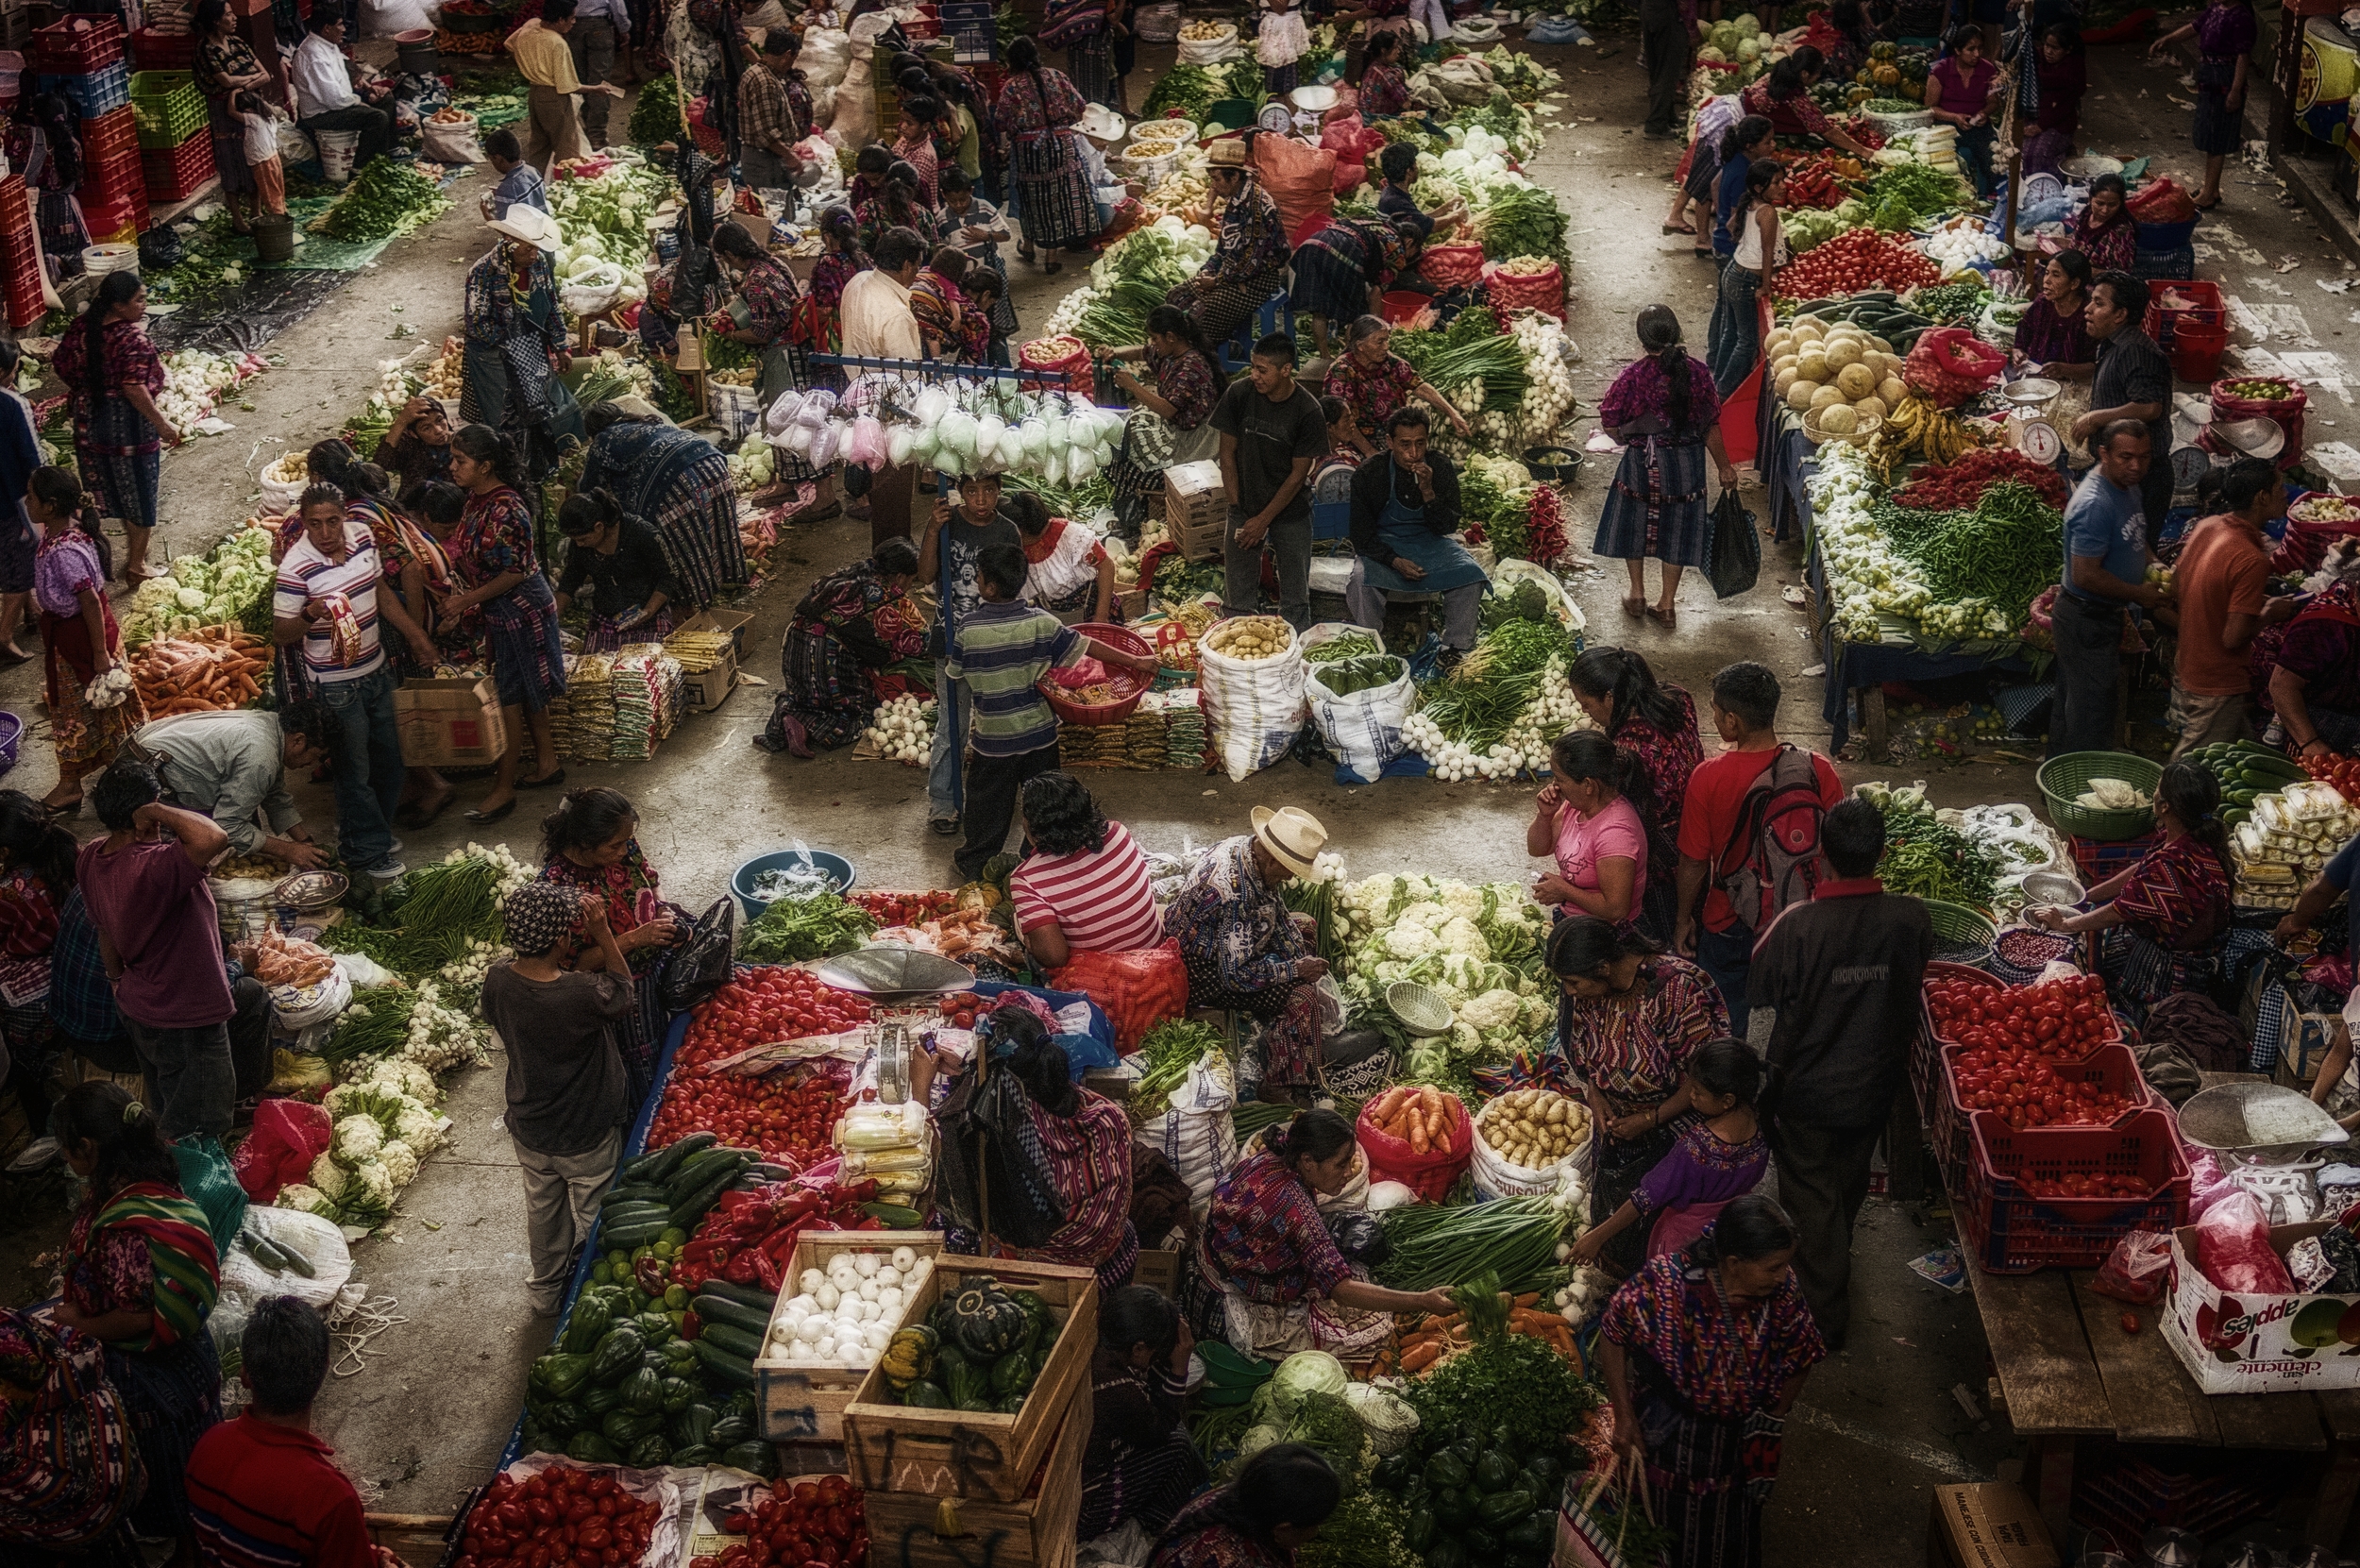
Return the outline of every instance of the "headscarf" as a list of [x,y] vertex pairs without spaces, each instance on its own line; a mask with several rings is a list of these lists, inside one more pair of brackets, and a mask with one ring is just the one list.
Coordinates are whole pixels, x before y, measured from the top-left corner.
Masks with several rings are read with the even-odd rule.
[[582,915],[582,890],[568,885],[537,881],[527,884],[509,895],[503,909],[503,921],[508,943],[516,953],[530,956],[547,953],[576,929]]

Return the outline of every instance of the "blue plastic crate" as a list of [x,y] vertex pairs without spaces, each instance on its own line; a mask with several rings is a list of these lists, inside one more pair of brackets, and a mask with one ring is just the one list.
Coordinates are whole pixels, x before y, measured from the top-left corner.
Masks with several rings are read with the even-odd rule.
[[79,119],[92,120],[130,104],[128,65],[118,61],[93,74],[68,76],[40,75],[36,76],[37,92],[60,93],[76,106]]
[[2192,244],[2183,244],[2174,248],[2155,250],[2140,248],[2135,251],[2132,273],[2146,281],[2193,279],[2195,260]]

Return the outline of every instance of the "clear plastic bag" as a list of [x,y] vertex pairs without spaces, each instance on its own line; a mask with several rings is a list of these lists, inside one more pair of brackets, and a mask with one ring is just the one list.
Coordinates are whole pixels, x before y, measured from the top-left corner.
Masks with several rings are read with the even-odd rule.
[[2120,1239],[2093,1279],[2093,1289],[2114,1298],[2137,1305],[2150,1305],[2162,1299],[2170,1265],[2170,1237],[2161,1233],[2135,1230]]
[[2197,1223],[2199,1266],[2209,1280],[2221,1290],[2244,1294],[2293,1294],[2296,1289],[2293,1278],[2270,1244],[2269,1228],[2258,1201],[2240,1189],[2218,1200]]

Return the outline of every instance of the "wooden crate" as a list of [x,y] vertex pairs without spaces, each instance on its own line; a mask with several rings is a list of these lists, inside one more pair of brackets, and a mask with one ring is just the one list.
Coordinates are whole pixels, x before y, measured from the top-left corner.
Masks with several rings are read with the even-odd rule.
[[1070,1568],[1075,1561],[1082,1466],[1092,1425],[1092,1393],[1087,1379],[1074,1387],[1036,1487],[1020,1501],[1001,1504],[973,1497],[950,1504],[961,1534],[948,1539],[936,1533],[945,1500],[934,1494],[874,1490],[865,1492],[864,1505],[874,1561],[894,1563],[900,1568],[974,1568],[983,1561],[994,1568]]
[[865,1489],[1014,1503],[1021,1499],[1047,1454],[1072,1391],[1088,1387],[1088,1368],[1097,1340],[1098,1297],[1092,1270],[1004,1258],[988,1260],[943,1254],[926,1286],[908,1307],[912,1321],[922,1319],[944,1290],[954,1291],[969,1280],[991,1277],[1008,1290],[1038,1293],[1060,1326],[1029,1396],[1016,1415],[905,1407],[892,1401],[880,1371],[872,1367],[843,1416],[851,1476]]
[[841,1443],[845,1441],[843,1415],[870,1369],[792,1366],[769,1348],[784,1303],[801,1292],[798,1281],[806,1269],[825,1270],[830,1259],[842,1252],[884,1251],[905,1245],[923,1257],[936,1257],[942,1250],[943,1233],[936,1231],[805,1232],[800,1236],[766,1335],[762,1355],[755,1359],[757,1410],[762,1440],[773,1443]]

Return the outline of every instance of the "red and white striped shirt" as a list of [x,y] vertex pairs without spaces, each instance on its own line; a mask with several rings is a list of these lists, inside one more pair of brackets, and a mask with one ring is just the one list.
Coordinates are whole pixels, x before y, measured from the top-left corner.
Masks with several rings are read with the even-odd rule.
[[1036,855],[1025,859],[1010,878],[1020,933],[1056,922],[1071,951],[1115,953],[1152,949],[1164,939],[1144,854],[1121,823],[1109,823],[1101,849],[1054,856]]

